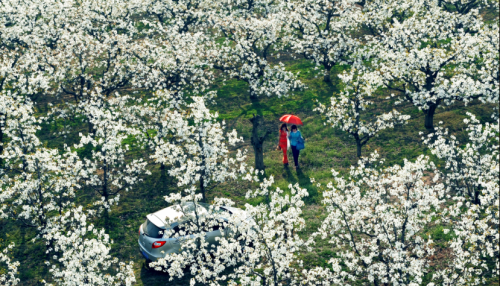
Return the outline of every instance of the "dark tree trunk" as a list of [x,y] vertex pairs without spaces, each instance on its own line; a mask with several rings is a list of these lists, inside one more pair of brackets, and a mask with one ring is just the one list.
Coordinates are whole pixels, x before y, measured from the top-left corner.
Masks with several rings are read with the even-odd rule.
[[89,135],[93,135],[95,134],[95,130],[93,122],[92,124],[89,118],[88,120],[88,131]]
[[[104,163],[102,192],[102,194],[104,198],[105,203],[108,203],[110,194],[109,193],[107,183],[108,176],[107,171],[107,163],[105,159]],[[107,231],[109,230],[109,215],[107,207],[104,211],[104,226]]]
[[259,170],[265,170],[265,166],[263,160],[263,144],[259,142],[258,143],[254,143],[254,141],[252,141],[253,149],[254,147],[255,163],[255,168]]
[[[206,175],[206,158],[203,151],[202,151],[201,160],[202,158],[202,163],[200,175],[200,190],[202,194],[202,201],[203,203],[207,203],[206,194],[206,190],[205,185],[204,178]],[[204,145],[202,140],[202,136],[199,136],[199,146],[200,146],[202,150],[204,150]]]
[[[3,153],[4,148],[3,145],[4,144],[3,137],[3,129],[5,128],[6,122],[6,114],[1,114],[0,112],[0,155],[4,154]],[[0,167],[3,166],[3,160],[0,156]]]
[[428,109],[424,110],[425,118],[425,123],[424,125],[427,130],[431,132],[434,131],[433,121],[435,112],[438,106],[438,104],[430,104]]
[[110,228],[111,228],[110,225],[110,221],[109,212],[107,208],[105,211],[104,209],[104,215],[103,213],[104,219],[104,229],[107,231],[105,232],[109,232]]
[[323,81],[326,83],[331,83],[331,76],[330,78],[331,71],[331,67],[325,67],[324,76]]
[[207,203],[206,194],[206,190],[204,184],[204,179],[202,175],[200,178],[200,188],[202,195],[202,201],[203,203]]
[[253,92],[255,91],[251,91],[250,93],[250,97],[249,95],[251,102],[255,102],[259,100],[258,97],[259,96],[255,93]]
[[251,143],[253,147],[254,151],[255,159],[255,168],[259,170],[265,170],[265,168],[263,160],[264,159],[263,154],[263,144],[266,138],[270,133],[270,132],[271,131],[267,130],[264,136],[259,137],[259,128],[261,116],[259,115],[255,116],[254,114],[254,117],[249,120],[252,122],[252,130]]
[[482,193],[478,190],[474,190],[474,199],[473,197],[474,201],[473,200],[474,204],[479,205],[481,205],[481,202],[479,196]]
[[105,159],[104,164],[103,177],[102,194],[106,202],[107,202],[109,198],[109,194],[107,186],[107,166],[106,161]]
[[162,163],[161,162],[160,169],[161,173],[160,178],[162,186],[162,190],[161,190],[163,195],[166,195],[167,193],[167,183],[166,170],[166,166]]
[[360,158],[361,158],[361,150],[362,146],[361,139],[359,136],[360,117],[360,102],[358,97],[356,97],[354,109],[355,108],[356,115],[355,126],[357,127],[355,132],[352,134],[354,137],[356,141],[357,151],[357,157]]
[[361,158],[361,154],[362,146],[360,141],[358,140],[356,140],[357,150],[357,157],[360,158]]

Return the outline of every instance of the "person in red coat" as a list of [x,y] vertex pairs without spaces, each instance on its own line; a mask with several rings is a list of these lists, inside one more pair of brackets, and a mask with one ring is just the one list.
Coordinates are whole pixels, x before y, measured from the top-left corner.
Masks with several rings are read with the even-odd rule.
[[287,150],[288,147],[287,140],[289,133],[286,123],[283,123],[281,126],[280,130],[279,145],[280,148],[283,152],[283,164],[286,166],[288,166]]

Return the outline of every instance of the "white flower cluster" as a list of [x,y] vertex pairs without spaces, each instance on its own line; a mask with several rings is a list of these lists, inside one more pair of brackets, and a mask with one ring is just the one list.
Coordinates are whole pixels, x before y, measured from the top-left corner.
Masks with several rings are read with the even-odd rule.
[[[57,285],[130,285],[135,279],[130,265],[121,265],[119,271],[108,271],[111,264],[118,264],[117,260],[109,256],[109,239],[103,231],[87,234],[93,227],[87,226],[86,215],[81,206],[76,206],[75,202],[76,192],[81,190],[86,183],[93,182],[96,169],[93,164],[83,162],[76,153],[67,148],[60,150],[42,147],[35,133],[38,127],[39,120],[34,117],[31,100],[21,97],[8,96],[3,92],[1,96],[3,119],[2,131],[12,139],[1,146],[5,148],[0,156],[2,167],[0,171],[0,217],[15,219],[21,222],[24,227],[31,227],[37,230],[36,235],[31,241],[43,240],[47,246],[47,255],[55,255],[54,262],[47,262],[54,265],[51,271]],[[8,275],[0,277],[1,285],[15,285],[19,280],[14,278],[19,262],[12,262],[2,253],[0,260],[7,263]],[[91,240],[85,237],[96,235]],[[63,258],[57,260],[58,254]]]
[[135,159],[129,162],[126,161],[125,154],[130,145],[124,144],[124,140],[139,133],[136,129],[129,127],[127,121],[132,120],[131,115],[126,112],[125,106],[129,101],[128,96],[121,96],[117,94],[114,97],[107,100],[97,95],[93,94],[91,99],[83,103],[81,108],[89,120],[94,131],[86,135],[80,134],[80,142],[74,148],[82,148],[89,144],[97,150],[92,150],[90,158],[85,160],[85,164],[94,168],[94,174],[87,183],[104,199],[95,203],[101,205],[108,210],[113,203],[118,203],[118,197],[111,198],[123,191],[127,191],[134,185],[141,181],[140,174],[151,174],[146,168],[146,162],[142,159]]
[[[468,143],[463,145],[441,128],[434,130],[433,116],[438,106],[459,101],[499,104],[498,21],[486,22],[480,13],[483,6],[498,11],[498,1],[482,0],[276,0],[106,0],[2,0],[0,10],[0,218],[13,219],[38,231],[33,240],[44,241],[54,285],[130,285],[135,282],[132,266],[110,256],[112,242],[104,230],[98,230],[89,222],[103,211],[107,214],[123,193],[138,185],[150,171],[148,163],[159,164],[163,180],[167,174],[175,178],[182,191],[167,196],[167,202],[178,206],[189,226],[176,235],[189,234],[179,254],[170,254],[153,265],[175,277],[182,277],[188,265],[193,276],[191,283],[242,285],[319,285],[372,283],[376,285],[418,285],[427,282],[442,285],[477,285],[499,274],[499,197],[498,108],[492,116],[496,122],[482,125],[472,114],[467,121]],[[334,66],[348,63],[352,67],[340,76],[344,88],[337,97],[332,97],[330,106],[318,105],[328,124],[350,133],[356,140],[359,158],[362,146],[384,129],[405,123],[410,117],[395,110],[370,119],[365,115],[379,89],[398,91],[401,99],[409,101],[425,112],[425,127],[436,132],[423,141],[444,167],[436,166],[424,155],[412,162],[405,160],[403,166],[380,167],[377,154],[361,160],[346,179],[334,171],[335,180],[323,191],[327,217],[314,235],[302,240],[297,234],[306,227],[302,214],[307,191],[297,185],[271,191],[273,177],[263,180],[258,190],[247,192],[247,199],[258,202],[221,220],[222,207],[235,204],[230,200],[219,198],[207,209],[183,207],[206,199],[212,187],[237,178],[258,182],[260,172],[246,167],[246,151],[238,150],[243,139],[207,108],[207,102],[215,102],[214,77],[231,78],[247,82],[252,100],[262,95],[286,96],[293,90],[305,87],[278,59],[299,54],[324,68],[326,82]],[[298,253],[320,238],[328,239],[337,255],[331,258],[329,268],[304,269]],[[438,250],[427,230],[438,223],[443,224],[450,256],[445,265],[429,274]],[[19,262],[12,262],[7,254],[15,246],[11,243],[0,255],[2,285],[16,285]],[[48,148],[36,135],[47,124],[71,147]],[[210,248],[204,234],[217,227],[223,231],[218,248]],[[128,158],[131,147],[148,148],[146,158]],[[77,205],[77,193],[90,191],[87,207]],[[38,116],[47,96],[54,100],[46,117]],[[88,131],[72,130],[70,122],[86,123]],[[66,139],[80,132],[76,143]]]
[[339,284],[350,284],[365,279],[376,285],[388,283],[398,285],[421,285],[424,277],[435,264],[436,247],[428,228],[437,223],[444,225],[443,234],[452,236],[446,244],[452,255],[443,267],[434,269],[430,285],[479,285],[485,282],[486,277],[499,276],[499,189],[498,145],[499,123],[481,124],[471,113],[466,121],[469,142],[463,148],[454,136],[449,136],[447,130],[440,129],[424,140],[433,154],[445,161],[443,170],[437,168],[427,157],[421,156],[414,162],[405,161],[403,166],[396,165],[382,170],[376,166],[381,163],[376,153],[369,158],[359,161],[357,168],[352,167],[349,178],[340,177],[334,170],[335,181],[329,184],[323,195],[328,214],[316,236],[326,237],[337,251],[339,258],[330,259],[332,269],[316,268],[304,271],[304,284],[317,285],[317,281]]
[[7,273],[5,274],[1,274],[0,277],[0,282],[5,286],[12,286],[17,285],[20,281],[20,279],[15,277],[18,271],[17,267],[18,268],[20,266],[20,262],[16,261],[14,262],[13,263],[8,255],[8,253],[12,248],[16,247],[14,243],[11,243],[10,245],[1,252],[0,253],[0,263],[8,265],[7,266]]
[[[203,199],[206,203],[206,194],[212,187],[229,179],[236,179],[239,174],[245,172],[246,166],[245,160],[246,156],[246,151],[237,150],[236,154],[231,154],[229,147],[240,143],[243,139],[237,135],[236,130],[227,133],[224,121],[219,122],[217,113],[212,113],[206,106],[205,101],[213,96],[209,93],[202,96],[192,96],[190,104],[176,98],[177,93],[164,90],[160,90],[142,106],[138,104],[128,109],[133,116],[134,126],[141,131],[141,139],[151,151],[150,157],[155,163],[159,164],[162,171],[168,169],[168,174],[176,179],[179,187],[186,188],[188,193],[191,188],[196,188],[203,194]],[[166,188],[161,192],[167,192]]]
[[386,87],[400,92],[403,100],[408,100],[425,113],[425,127],[430,130],[434,128],[433,117],[437,107],[441,104],[449,105],[457,101],[468,103],[476,99],[486,103],[498,103],[499,94],[498,35],[498,22],[490,24],[485,22],[480,14],[480,7],[487,6],[498,11],[498,3],[486,1],[447,1],[420,0],[411,2],[403,1],[367,1],[363,8],[364,17],[363,22],[374,31],[375,35],[370,38],[369,44],[360,49],[357,54],[372,67],[371,75],[381,81]]
[[[307,244],[298,236],[298,232],[305,227],[305,221],[301,216],[304,205],[303,199],[308,195],[307,191],[297,186],[289,185],[290,193],[285,195],[278,187],[275,191],[269,190],[274,181],[272,177],[262,183],[259,189],[248,193],[248,197],[266,197],[270,199],[255,206],[245,204],[245,211],[235,212],[221,219],[221,206],[230,206],[234,203],[228,199],[217,199],[208,211],[199,207],[186,210],[182,205],[188,202],[198,202],[202,197],[193,193],[186,196],[175,194],[166,197],[168,202],[177,204],[184,220],[188,222],[183,232],[174,235],[169,233],[173,237],[182,236],[181,253],[168,254],[165,258],[151,264],[155,269],[168,272],[171,278],[184,276],[183,269],[189,266],[192,275],[191,286],[197,282],[213,285],[218,285],[222,282],[232,285],[279,285],[295,282],[299,274],[295,266],[301,267],[302,262],[297,259],[298,251],[307,249]],[[215,226],[219,226],[223,231],[224,235],[218,239],[219,247],[210,249],[204,235]]]
[[357,156],[361,157],[361,147],[363,146],[380,131],[388,128],[392,128],[398,124],[404,124],[410,119],[410,115],[402,115],[396,110],[374,117],[363,114],[369,105],[373,105],[373,101],[369,99],[378,88],[377,83],[372,81],[371,78],[361,71],[353,68],[349,73],[345,72],[343,75],[339,76],[346,86],[345,90],[340,93],[339,97],[330,97],[331,106],[327,107],[320,103],[316,109],[326,116],[326,123],[331,124],[333,128],[338,127],[344,131],[348,132],[356,141],[357,147]]
[[[180,154],[171,154],[167,156],[173,166],[169,169],[169,174],[178,179],[178,186],[193,186],[198,185],[203,195],[203,200],[206,201],[206,197],[205,192],[210,183],[221,183],[231,178],[235,180],[240,171],[245,170],[246,163],[244,163],[246,155],[239,150],[234,157],[230,157],[229,146],[233,146],[237,143],[243,141],[242,137],[238,137],[235,130],[229,133],[224,132],[225,126],[217,121],[218,113],[212,113],[206,108],[203,97],[194,97],[192,103],[188,105],[189,113],[184,120],[193,122],[187,125],[187,132],[180,134],[183,137],[176,136],[176,141],[182,141]],[[157,150],[163,154],[163,150]]]
[[329,183],[323,195],[328,215],[315,235],[327,238],[337,252],[338,258],[329,259],[333,271],[321,269],[312,269],[307,276],[325,279],[331,283],[349,285],[365,278],[375,285],[387,284],[402,285],[420,285],[423,277],[429,270],[429,261],[434,252],[432,237],[424,232],[426,227],[436,216],[442,215],[445,192],[445,185],[436,181],[438,177],[430,178],[431,183],[426,182],[426,173],[435,171],[435,166],[430,162],[428,157],[421,156],[414,162],[405,161],[403,166],[396,165],[382,170],[371,166],[378,164],[379,156],[375,153],[368,159],[359,161],[359,167],[351,169],[350,177],[346,179],[337,175],[334,182]]
[[24,224],[31,227],[37,227],[40,236],[45,233],[49,225],[50,213],[55,212],[62,213],[74,206],[75,191],[81,188],[81,184],[84,179],[88,178],[92,170],[85,167],[76,154],[72,152],[67,152],[62,156],[58,154],[58,150],[42,148],[33,153],[25,154],[19,167],[9,171],[15,173],[12,175],[0,180],[0,185],[2,189],[0,196],[0,213],[3,218],[15,218],[19,220]]
[[[129,286],[136,282],[132,267],[132,262],[128,265],[109,255],[111,241],[103,229],[99,230],[95,229],[93,225],[87,222],[87,217],[81,206],[69,211],[59,217],[57,222],[54,222],[53,226],[50,232],[44,236],[47,241],[54,241],[53,247],[55,263],[46,262],[53,276],[55,284],[49,283],[45,283],[45,285],[66,285],[70,286],[85,285],[91,286],[98,285],[124,285]],[[111,275],[111,270],[118,266],[120,268],[113,271],[117,274]]]
[[[462,146],[455,137],[447,134],[447,130],[439,129],[436,133],[436,138],[427,138],[425,141],[437,157],[445,161],[445,171],[443,178],[454,203],[448,207],[450,230],[455,235],[449,246],[453,252],[454,256],[452,263],[453,267],[440,272],[436,274],[442,285],[478,285],[484,282],[485,277],[477,274],[483,273],[495,276],[500,275],[499,220],[500,215],[499,210],[499,152],[498,148],[499,128],[498,121],[492,124],[487,123],[483,125],[469,112],[470,119],[465,119],[469,140],[466,145]],[[488,259],[493,264],[487,265]]]
[[324,81],[330,82],[330,71],[335,65],[342,64],[347,64],[351,55],[355,52],[361,43],[360,39],[353,35],[358,30],[361,23],[361,9],[356,4],[357,1],[350,0],[346,1],[330,0],[308,0],[304,1],[291,1],[290,5],[291,20],[287,21],[287,28],[290,34],[289,39],[289,43],[295,52],[302,55],[307,59],[311,59],[318,65],[323,66],[325,75]]
[[12,165],[19,163],[17,160],[23,153],[33,151],[37,147],[41,145],[41,143],[35,134],[40,128],[39,124],[41,120],[34,117],[33,102],[29,99],[7,90],[0,93],[0,117],[1,135],[11,139],[7,142],[0,142],[3,153],[0,155],[7,164]]
[[257,1],[249,0],[241,1],[230,0],[218,2],[214,13],[209,18],[209,22],[215,32],[215,39],[223,39],[223,41],[214,41],[208,51],[212,66],[223,71],[230,77],[244,81],[249,84],[249,91],[252,98],[262,95],[288,96],[289,92],[295,89],[303,88],[303,85],[292,72],[286,71],[283,64],[279,63],[274,65],[271,64],[271,57],[282,50],[286,44],[285,22],[287,22],[286,3],[279,1],[261,0]]

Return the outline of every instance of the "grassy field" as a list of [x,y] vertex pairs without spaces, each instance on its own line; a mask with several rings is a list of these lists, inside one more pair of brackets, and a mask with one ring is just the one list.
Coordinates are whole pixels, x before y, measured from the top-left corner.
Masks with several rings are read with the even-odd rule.
[[[277,131],[265,144],[265,154],[266,176],[274,176],[276,182],[275,186],[286,189],[289,184],[298,183],[309,191],[304,217],[307,222],[307,229],[300,234],[305,238],[317,229],[325,216],[325,212],[321,204],[321,195],[309,179],[314,178],[321,183],[330,182],[332,168],[345,174],[357,161],[354,139],[343,132],[324,125],[324,121],[320,114],[314,111],[316,99],[326,104],[330,97],[339,91],[339,83],[337,77],[332,75],[333,84],[326,84],[322,81],[321,70],[314,70],[314,65],[304,60],[298,59],[285,62],[290,71],[300,72],[300,78],[308,88],[295,92],[286,97],[261,97],[258,101],[250,102],[246,84],[233,80],[213,86],[218,92],[217,104],[209,107],[220,114],[220,119],[225,121],[229,129],[236,129],[246,141],[237,148],[245,148],[249,151],[248,164],[253,165],[253,152],[250,142],[251,124],[249,120],[254,113],[264,116],[266,128]],[[185,279],[169,281],[168,275],[148,269],[138,250],[137,240],[138,236],[137,232],[146,215],[167,206],[159,190],[159,166],[151,166],[152,175],[144,178],[144,181],[131,191],[122,194],[119,205],[113,208],[109,233],[113,239],[112,254],[124,261],[133,261],[138,285],[187,285],[190,277],[188,274]],[[402,113],[411,115],[411,120],[406,125],[383,131],[363,148],[363,156],[377,149],[388,165],[401,164],[404,158],[413,159],[419,155],[429,153],[421,143],[419,132],[425,132],[423,124],[423,113],[410,104],[397,107]],[[21,285],[38,285],[41,278],[49,277],[47,267],[43,263],[47,258],[44,245],[39,242],[32,243],[35,232],[10,221],[2,220],[0,224],[0,244],[4,246],[13,240],[16,244],[14,256],[21,262],[19,277],[22,281]],[[286,169],[281,162],[281,151],[274,150],[278,140],[279,116],[291,112],[301,117],[305,125],[300,128],[306,140],[306,149],[300,153],[301,170],[296,171],[292,168]],[[462,121],[465,117],[466,112],[474,113],[483,121],[489,121],[493,106],[474,102],[466,107],[460,103],[450,106],[439,108],[435,117],[435,122],[444,121],[443,125],[459,138],[464,139],[464,125]],[[244,196],[247,190],[253,186],[243,182],[231,182],[220,186],[207,195],[209,199],[216,197],[228,197],[235,200],[240,207],[247,203]],[[317,241],[316,251],[300,254],[307,267],[322,266],[336,253],[325,241]],[[63,141],[63,137],[52,134],[63,129],[63,123],[56,124],[45,125],[39,133],[47,147],[60,147]],[[372,110],[362,116],[371,117],[393,108],[393,100],[387,100],[388,91],[381,91]],[[85,132],[87,126],[75,120],[67,123],[71,133],[65,141],[76,141],[78,132]],[[41,115],[47,111],[47,103],[54,100],[47,98],[38,102],[38,109]],[[437,225],[429,231],[439,234],[442,227]],[[345,67],[338,66],[331,73],[339,74]],[[449,238],[441,235],[435,243],[442,243]],[[176,192],[175,182],[171,181],[169,191]],[[95,225],[102,226],[102,221],[95,221]],[[138,150],[131,150],[136,157]],[[446,258],[445,252],[439,254]],[[147,154],[138,154],[146,158]]]

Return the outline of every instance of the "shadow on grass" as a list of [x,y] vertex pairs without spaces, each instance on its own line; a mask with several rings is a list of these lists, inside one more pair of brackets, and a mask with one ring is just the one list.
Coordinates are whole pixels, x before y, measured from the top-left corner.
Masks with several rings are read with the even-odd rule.
[[303,173],[303,171],[301,167],[300,167],[295,171],[297,171],[297,175],[299,182],[300,188],[304,188],[308,191],[309,195],[305,200],[305,202],[310,204],[315,203],[316,203],[320,200],[317,188],[311,183],[311,179],[307,175]]
[[[316,186],[312,184],[309,176],[304,173],[302,167],[295,170],[291,170],[295,167],[284,166],[283,171],[284,169],[283,177],[288,183],[293,185],[298,183],[301,188],[305,188],[308,191],[309,195],[305,200],[306,203],[311,204],[316,203],[321,200]],[[295,172],[297,176],[293,173]]]
[[189,285],[189,283],[191,276],[188,269],[184,270],[184,277],[182,278],[171,277],[168,273],[162,271],[158,271],[148,266],[144,260],[140,272],[140,279],[143,285],[153,286],[160,285],[170,285],[174,286],[181,285]]
[[[190,285],[190,280],[195,277],[190,273],[190,267],[184,268],[183,271],[184,276],[181,278],[171,277],[168,273],[161,271],[157,271],[150,267],[146,265],[146,262],[144,261],[141,268],[140,273],[140,281],[143,285],[154,286],[158,285],[181,286]],[[234,271],[234,267],[229,267],[220,275],[227,275]],[[196,285],[200,285],[198,282]]]
[[284,168],[285,174],[284,172],[283,176],[290,184],[294,184],[298,182],[297,180],[291,171],[291,167],[287,166],[284,166]]

